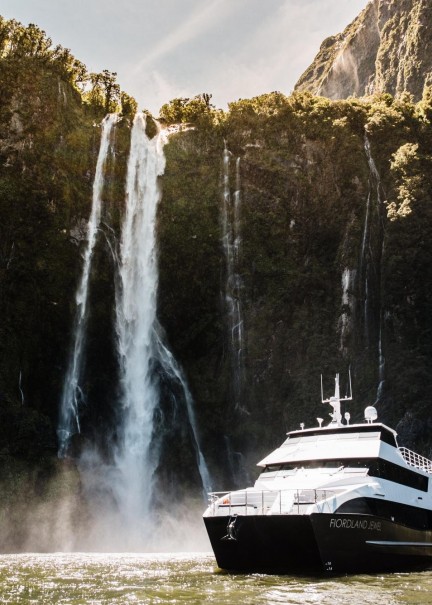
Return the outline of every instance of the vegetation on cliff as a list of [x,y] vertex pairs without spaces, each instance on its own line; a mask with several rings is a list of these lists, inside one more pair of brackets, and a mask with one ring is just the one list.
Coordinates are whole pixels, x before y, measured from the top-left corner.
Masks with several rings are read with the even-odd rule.
[[[122,111],[125,125],[136,109],[135,100],[120,91],[113,73],[88,74],[83,64],[75,59],[67,48],[54,47],[43,31],[32,25],[25,27],[17,22],[0,19],[0,305],[0,456],[17,455],[35,459],[43,449],[56,449],[55,429],[58,403],[74,310],[74,292],[80,267],[80,247],[85,237],[94,168],[100,139],[98,124],[107,111]],[[107,184],[107,198],[119,200],[123,195],[117,185],[120,178]],[[119,128],[119,159],[112,171],[124,172],[121,148],[122,136]],[[103,269],[99,281],[104,282]]]
[[[429,452],[428,394],[431,387],[429,343],[423,336],[431,329],[429,321],[431,272],[429,266],[431,141],[430,102],[426,99],[417,105],[385,95],[365,100],[333,101],[298,92],[291,97],[273,93],[231,104],[223,119],[215,112],[213,123],[172,136],[166,151],[168,160],[159,219],[160,257],[159,315],[177,354],[187,370],[196,400],[210,458],[218,461],[230,443],[233,452],[266,449],[281,439],[280,425],[289,430],[303,420],[310,424],[319,414],[319,372],[331,377],[337,369],[353,371],[356,403],[350,410],[354,419],[360,420],[364,405],[378,401],[381,419],[395,426],[400,420],[401,437],[411,446],[414,440]],[[246,383],[244,391],[246,414],[232,408],[231,383],[226,313],[222,296],[225,266],[220,239],[221,174],[224,139],[232,156],[231,171],[237,156],[241,158],[242,303],[246,338]],[[375,184],[365,149],[366,132],[380,182]],[[385,382],[380,392],[380,350],[385,359]],[[351,278],[344,292],[343,275],[347,269]]]
[[[419,103],[385,94],[362,100],[333,101],[298,91],[289,98],[277,92],[231,103],[226,113],[212,107],[210,95],[170,101],[161,110],[162,124],[183,123],[184,129],[170,135],[158,221],[160,279],[158,313],[171,347],[184,368],[195,400],[204,450],[216,480],[234,479],[233,466],[247,474],[259,454],[267,451],[301,421],[311,424],[319,414],[319,372],[328,377],[352,367],[355,401],[350,410],[353,420],[360,420],[364,405],[377,401],[381,420],[398,425],[404,442],[430,455],[431,325],[431,190],[432,106],[429,88]],[[87,404],[82,411],[82,438],[104,444],[104,434],[113,435],[116,416],[116,361],[113,343],[113,258],[111,252],[123,213],[125,168],[129,142],[129,120],[136,108],[134,100],[119,90],[113,73],[91,74],[64,49],[55,47],[38,28],[0,21],[0,308],[0,455],[3,461],[21,457],[29,461],[55,452],[57,410],[73,325],[74,299],[91,200],[91,189],[100,136],[99,123],[107,111],[120,110],[124,118],[116,129],[115,152],[107,170],[103,226],[92,275],[85,390]],[[242,280],[241,299],[245,333],[245,379],[242,411],[232,407],[232,376],[223,290],[226,270],[221,238],[222,156],[225,143],[230,153],[230,185],[235,192],[235,160],[240,157],[241,237],[239,268]],[[367,153],[365,134],[369,143],[376,174]]]

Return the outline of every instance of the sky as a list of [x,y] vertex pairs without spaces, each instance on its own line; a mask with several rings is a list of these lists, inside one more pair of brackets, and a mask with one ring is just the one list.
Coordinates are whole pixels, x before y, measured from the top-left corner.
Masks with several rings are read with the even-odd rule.
[[343,30],[367,4],[367,0],[0,0],[0,16],[14,18],[26,25],[34,23],[44,30],[54,43],[69,48],[74,56],[85,64],[90,72],[99,72],[105,69],[116,72],[120,87],[137,100],[141,109],[145,108],[157,115],[161,105],[176,97],[191,97],[204,92],[213,94],[212,103],[225,110],[228,102],[277,90],[289,94],[302,73],[312,61],[324,39]]

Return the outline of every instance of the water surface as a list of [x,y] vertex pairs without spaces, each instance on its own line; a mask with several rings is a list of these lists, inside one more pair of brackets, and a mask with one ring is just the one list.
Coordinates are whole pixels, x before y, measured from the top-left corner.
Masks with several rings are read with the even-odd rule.
[[236,605],[283,604],[346,605],[350,603],[378,605],[426,605],[432,602],[432,572],[397,574],[310,578],[253,574],[242,575],[225,573],[218,570],[211,553],[130,554],[56,553],[52,554],[34,554],[0,555],[0,602],[10,604],[92,604],[201,604]]

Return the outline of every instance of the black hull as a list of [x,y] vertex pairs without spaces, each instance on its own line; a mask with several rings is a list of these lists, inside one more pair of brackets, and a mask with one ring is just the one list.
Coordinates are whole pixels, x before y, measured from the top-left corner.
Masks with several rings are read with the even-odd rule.
[[314,513],[310,515],[237,516],[231,530],[227,529],[228,524],[234,517],[219,516],[203,518],[205,523],[218,566],[228,571],[278,573],[362,573],[423,570],[432,568],[432,531],[413,529],[388,520],[370,515]]

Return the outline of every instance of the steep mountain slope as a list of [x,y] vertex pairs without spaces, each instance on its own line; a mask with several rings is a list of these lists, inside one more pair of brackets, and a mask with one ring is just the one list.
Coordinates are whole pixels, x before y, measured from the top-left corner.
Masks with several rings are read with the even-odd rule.
[[296,85],[296,90],[305,90],[333,99],[338,99],[387,92],[397,97],[405,92],[412,93],[414,100],[420,100],[425,86],[432,82],[432,7],[428,0],[372,0],[362,12],[342,33],[325,40],[313,62],[300,78]]
[[[352,417],[360,420],[365,404],[378,402],[381,419],[393,425],[400,423],[401,437],[410,445],[423,443],[424,451],[430,452],[428,391],[431,386],[431,350],[425,335],[430,329],[432,275],[429,268],[431,199],[430,195],[431,137],[428,102],[415,106],[384,95],[368,102],[348,101],[332,102],[303,93],[287,98],[277,93],[231,104],[230,111],[219,127],[207,126],[173,136],[167,148],[167,168],[163,181],[164,192],[160,212],[160,317],[178,357],[187,371],[197,404],[208,455],[217,463],[230,442],[234,452],[264,451],[280,437],[281,425],[288,430],[302,421],[310,424],[320,412],[319,372],[331,377],[336,367],[346,371],[350,364],[355,383],[356,403],[351,408]],[[223,301],[225,267],[221,238],[223,138],[230,153],[231,200],[234,200],[236,158],[240,158],[241,231],[240,270],[242,285],[239,294],[243,310],[245,341],[245,384],[242,410],[233,405],[227,303]]]
[[[418,104],[383,94],[366,99],[333,101],[301,91],[289,97],[276,93],[231,103],[228,113],[213,109],[208,94],[191,100],[177,99],[162,108],[163,123],[184,122],[185,128],[170,135],[157,220],[159,277],[158,316],[170,347],[184,370],[194,399],[203,448],[216,489],[245,481],[258,457],[280,442],[284,432],[304,422],[309,426],[327,410],[320,408],[319,374],[324,373],[326,393],[331,392],[335,371],[345,376],[351,366],[355,399],[349,410],[353,421],[361,419],[365,405],[376,403],[381,420],[399,428],[402,443],[431,457],[432,323],[432,102],[429,90]],[[29,545],[20,502],[44,502],[65,497],[65,507],[53,506],[60,529],[65,523],[62,510],[70,511],[71,536],[85,530],[86,517],[77,503],[81,487],[73,461],[56,461],[56,428],[61,388],[67,365],[75,307],[74,296],[81,266],[102,117],[112,108],[98,78],[93,78],[92,98],[84,97],[76,79],[80,71],[67,54],[44,49],[42,34],[2,21],[4,35],[0,68],[0,474],[1,543],[3,550]],[[113,242],[118,241],[125,200],[124,184],[130,136],[131,99],[123,96],[122,118],[115,130],[112,158],[105,173],[103,218],[91,278],[85,371],[82,387],[86,402],[81,411],[81,434],[73,441],[77,457],[85,443],[109,458],[116,435],[118,371],[114,342]],[[234,292],[242,312],[242,400],[236,404],[230,307]],[[239,282],[228,298],[224,207],[228,204],[237,223],[236,272]],[[183,476],[190,475],[189,453],[168,447],[162,459],[167,476],[176,477],[180,459]],[[167,396],[157,427],[178,422],[172,402]],[[61,473],[62,481],[48,482],[55,469]]]

